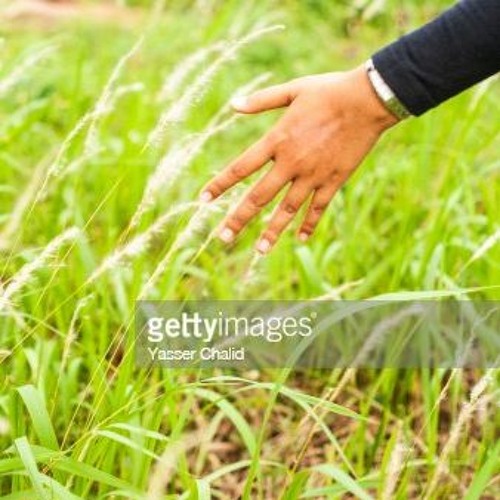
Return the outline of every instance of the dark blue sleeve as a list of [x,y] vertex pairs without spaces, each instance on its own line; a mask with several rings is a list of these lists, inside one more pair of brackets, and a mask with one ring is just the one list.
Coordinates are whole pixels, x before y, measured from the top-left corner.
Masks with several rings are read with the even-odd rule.
[[478,82],[500,71],[500,0],[462,0],[429,23],[380,50],[373,57],[374,66],[395,94],[413,115],[420,115]]

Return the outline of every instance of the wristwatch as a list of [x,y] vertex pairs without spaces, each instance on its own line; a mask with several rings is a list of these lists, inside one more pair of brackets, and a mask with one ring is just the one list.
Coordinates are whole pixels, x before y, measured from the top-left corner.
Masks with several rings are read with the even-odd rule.
[[372,59],[369,59],[365,65],[368,77],[373,87],[375,92],[384,105],[394,116],[400,120],[402,120],[412,116],[411,114],[404,105],[397,97],[392,90],[387,84],[374,66]]

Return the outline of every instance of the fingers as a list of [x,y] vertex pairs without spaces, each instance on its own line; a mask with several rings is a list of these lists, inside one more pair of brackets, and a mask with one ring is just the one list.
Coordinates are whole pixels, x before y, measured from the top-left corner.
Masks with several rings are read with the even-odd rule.
[[276,209],[266,230],[261,237],[256,246],[257,251],[263,254],[269,252],[285,229],[290,223],[306,200],[311,192],[311,186],[309,182],[299,180],[293,183],[285,196]]
[[340,187],[341,184],[336,183],[322,187],[315,191],[306,215],[302,224],[299,230],[299,238],[303,243],[311,236],[318,224],[328,205],[335,194]]
[[222,225],[218,236],[227,243],[233,241],[236,236],[279,192],[290,179],[286,177],[275,167],[260,179],[254,187],[250,189],[237,207],[227,218]]
[[202,201],[209,201],[218,197],[230,188],[259,169],[271,159],[272,153],[268,145],[268,139],[264,137],[254,144],[216,176],[203,188],[200,197]]
[[230,102],[235,110],[242,113],[256,113],[268,110],[289,106],[296,96],[296,90],[292,81],[284,84],[272,86],[254,93],[249,96],[236,97]]
[[[221,195],[230,188],[256,171],[271,159],[273,155],[270,145],[269,136],[265,136],[247,150],[220,173],[202,190],[200,197],[202,201],[209,201]],[[249,96],[233,98],[232,104],[235,110],[244,113],[256,113],[265,110],[288,106],[296,96],[296,91],[294,81],[287,83],[270,87],[257,92]]]

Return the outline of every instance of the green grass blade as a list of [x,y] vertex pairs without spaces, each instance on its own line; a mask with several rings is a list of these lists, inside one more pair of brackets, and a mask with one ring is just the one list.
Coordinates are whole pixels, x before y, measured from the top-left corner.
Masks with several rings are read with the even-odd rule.
[[138,493],[140,491],[127,482],[97,468],[83,462],[75,460],[60,453],[58,454],[39,446],[33,446],[31,447],[37,462],[47,462],[51,469],[67,473],[68,474],[86,479],[96,483],[106,485],[121,490],[127,491],[131,493]]
[[211,500],[212,496],[211,495],[211,490],[209,482],[203,479],[197,479],[195,483],[196,485],[196,500]]
[[205,389],[197,388],[193,390],[198,397],[208,400],[217,406],[232,422],[238,431],[251,456],[255,453],[256,447],[256,439],[249,425],[239,411],[226,399],[218,393]]
[[36,498],[36,491],[33,489],[27,489],[29,490],[24,490],[16,492],[6,495],[2,496],[2,500],[24,500]]
[[[243,460],[236,462],[232,463],[220,467],[214,471],[210,473],[203,478],[210,483],[222,477],[227,474],[231,474],[232,472],[239,471],[250,466],[251,464],[251,460]],[[272,467],[286,471],[286,466],[280,463],[266,460],[261,460],[261,466]]]
[[144,447],[140,445],[131,439],[127,437],[112,431],[106,430],[100,430],[95,432],[95,435],[107,438],[112,440],[118,443],[140,452],[148,456],[158,460],[161,459],[158,455],[150,451]]
[[75,476],[87,479],[98,484],[106,485],[133,493],[138,493],[138,491],[130,484],[123,480],[118,478],[107,472],[105,472],[90,465],[65,457],[63,457],[54,464],[55,469],[66,472]]
[[493,475],[499,471],[500,467],[500,443],[499,441],[490,453],[486,461],[480,469],[475,475],[464,497],[467,500],[477,500],[481,498],[484,491],[487,486],[488,482]]
[[149,430],[142,427],[132,425],[124,423],[115,423],[110,425],[106,428],[114,428],[130,432],[130,434],[135,435],[142,436],[160,441],[168,441],[168,439],[165,435],[158,432]]
[[307,470],[303,470],[296,473],[293,478],[290,484],[284,493],[283,500],[296,500],[300,498],[303,491],[309,478],[310,472]]
[[59,500],[83,500],[82,497],[75,495],[57,481],[51,477],[41,474],[40,477],[41,482],[45,485],[47,491],[50,492],[50,498],[55,498]]
[[323,464],[312,468],[312,470],[320,473],[329,477],[333,479],[338,483],[342,485],[346,490],[354,495],[358,498],[362,500],[373,500],[373,497],[366,492],[357,482],[346,473],[340,469],[331,464]]
[[44,500],[50,500],[50,496],[44,488],[37,466],[36,461],[26,437],[22,437],[15,440],[14,444],[21,460],[26,470],[38,498]]
[[[331,412],[358,420],[365,420],[365,418],[354,411],[346,407],[318,397],[312,396],[302,391],[282,385],[278,390],[278,393],[299,404],[315,405]],[[208,382],[225,383],[243,383],[249,386],[242,390],[247,390],[252,388],[257,389],[264,389],[270,391],[275,390],[275,384],[268,382],[258,382],[239,377],[231,376],[220,376],[207,379]]]
[[32,421],[34,429],[40,441],[41,445],[47,448],[55,450],[59,450],[59,446],[55,432],[47,409],[40,393],[33,385],[25,385],[17,389],[27,409]]

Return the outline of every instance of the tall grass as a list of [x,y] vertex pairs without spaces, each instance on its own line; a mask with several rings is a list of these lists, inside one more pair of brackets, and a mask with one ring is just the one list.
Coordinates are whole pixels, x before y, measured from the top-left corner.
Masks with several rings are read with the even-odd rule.
[[[24,122],[18,135],[3,141],[0,205],[3,213],[0,295],[0,493],[6,498],[387,498],[493,498],[498,490],[499,459],[498,372],[461,369],[295,371],[291,369],[231,373],[218,371],[139,369],[134,365],[134,308],[137,298],[356,299],[380,296],[403,300],[446,296],[497,299],[500,273],[498,235],[499,192],[496,81],[478,88],[417,121],[405,123],[385,139],[335,201],[310,245],[303,246],[287,235],[265,259],[253,254],[253,244],[264,222],[257,220],[232,248],[223,247],[214,237],[215,227],[238,193],[209,205],[193,201],[208,178],[262,133],[277,116],[246,118],[237,122],[226,106],[230,95],[248,92],[270,77],[277,81],[300,74],[353,65],[397,31],[390,20],[397,14],[417,24],[435,4],[426,2],[401,9],[388,1],[381,12],[379,2],[361,2],[358,7],[297,2],[280,9],[271,3],[256,4],[254,10],[227,1],[213,14],[209,5],[173,10],[175,25],[168,16],[143,39],[121,30],[95,32],[95,27],[67,26],[64,33],[76,49],[54,52],[38,80],[22,72],[7,72],[2,115],[48,92],[48,103],[33,114],[20,115]],[[292,29],[248,28],[246,35],[234,36],[235,18],[250,26],[269,9]],[[14,31],[5,43],[13,63],[17,46],[30,47],[29,34]],[[373,331],[359,357],[366,357],[384,334],[384,324]],[[343,35],[345,26],[356,32],[356,40]],[[95,54],[96,35],[102,42],[102,52]],[[410,308],[393,322],[416,312]],[[318,38],[328,48],[318,52]],[[360,18],[368,25],[355,31]]]

